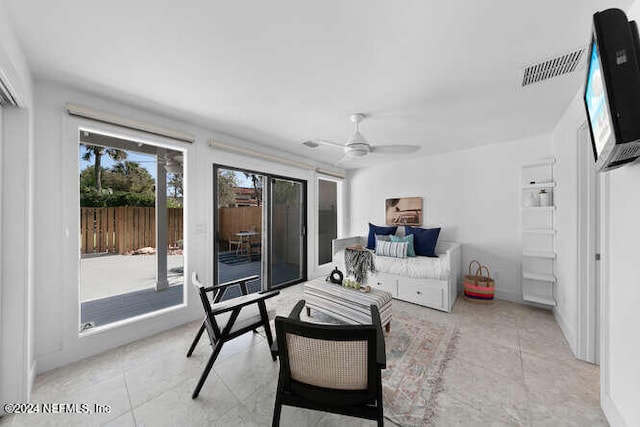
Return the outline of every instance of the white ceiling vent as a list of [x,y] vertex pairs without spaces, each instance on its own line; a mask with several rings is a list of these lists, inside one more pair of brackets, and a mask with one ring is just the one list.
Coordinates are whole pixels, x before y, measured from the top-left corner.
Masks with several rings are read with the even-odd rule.
[[5,106],[5,105],[22,107],[23,105],[9,81],[5,73],[0,69],[0,106]]
[[565,74],[570,73],[578,69],[581,63],[586,47],[582,47],[578,49],[549,59],[539,63],[526,66],[523,70],[522,87],[523,87]]

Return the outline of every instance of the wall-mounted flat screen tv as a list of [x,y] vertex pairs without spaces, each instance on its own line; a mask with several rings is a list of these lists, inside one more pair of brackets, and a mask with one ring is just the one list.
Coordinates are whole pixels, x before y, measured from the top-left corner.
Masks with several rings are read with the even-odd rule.
[[638,62],[640,51],[640,41],[635,21],[629,22],[624,12],[618,9],[609,9],[593,15],[593,33],[588,61],[584,98],[597,170],[604,171],[616,168],[635,161],[640,155],[640,68]]

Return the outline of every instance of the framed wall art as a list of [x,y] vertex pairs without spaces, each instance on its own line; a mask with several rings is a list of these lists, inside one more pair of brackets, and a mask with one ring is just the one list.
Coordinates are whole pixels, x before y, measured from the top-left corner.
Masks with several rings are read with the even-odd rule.
[[386,225],[408,225],[412,226],[417,225],[422,225],[423,219],[423,197],[406,197],[404,198],[396,198],[386,199],[385,205],[386,213]]

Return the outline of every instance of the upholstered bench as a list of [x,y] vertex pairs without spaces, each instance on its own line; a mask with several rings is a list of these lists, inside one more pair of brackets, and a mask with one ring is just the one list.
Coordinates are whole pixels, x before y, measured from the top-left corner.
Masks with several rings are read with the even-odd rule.
[[322,278],[318,278],[304,284],[304,297],[306,301],[307,315],[311,316],[311,309],[317,310],[343,322],[347,324],[371,324],[370,305],[376,305],[379,311],[382,325],[389,331],[392,314],[392,294],[386,291],[374,289],[367,293],[357,290],[343,287],[340,285],[328,282]]

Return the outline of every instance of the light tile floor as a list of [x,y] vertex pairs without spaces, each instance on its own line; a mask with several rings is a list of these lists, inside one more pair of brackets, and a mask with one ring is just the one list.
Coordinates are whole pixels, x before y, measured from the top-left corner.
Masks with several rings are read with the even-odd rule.
[[[210,352],[207,339],[203,339],[192,357],[187,360],[185,353],[199,324],[194,322],[37,376],[32,398],[33,402],[80,403],[110,405],[111,411],[106,414],[31,414],[0,418],[0,426],[46,425],[165,426],[211,425],[216,426],[270,426],[278,369],[278,364],[272,361],[263,335],[247,334],[234,340],[224,347],[198,399],[192,401],[191,393]],[[402,311],[417,319],[456,324],[459,328],[456,353],[444,372],[444,390],[439,396],[434,424],[439,426],[462,425],[586,426],[608,425],[599,406],[599,367],[575,360],[560,330],[549,311],[498,300],[491,305],[476,305],[459,298],[452,313],[447,314],[394,300],[394,311]],[[347,426],[376,425],[367,421],[314,411],[284,407],[282,415],[282,426]],[[278,314],[286,315],[303,293],[299,285],[287,289],[274,299]]]

